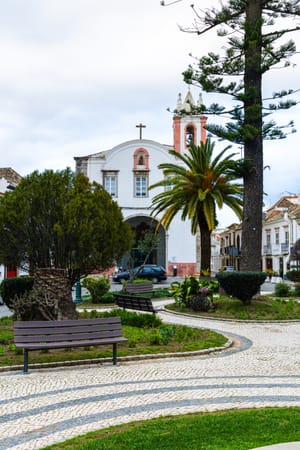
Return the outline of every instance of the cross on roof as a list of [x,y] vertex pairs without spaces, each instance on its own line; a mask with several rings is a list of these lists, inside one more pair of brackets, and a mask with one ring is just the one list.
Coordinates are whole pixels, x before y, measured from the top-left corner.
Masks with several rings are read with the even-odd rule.
[[135,126],[140,129],[139,134],[139,138],[141,141],[142,137],[142,129],[147,127],[145,126],[147,125],[144,125],[141,123],[138,125]]

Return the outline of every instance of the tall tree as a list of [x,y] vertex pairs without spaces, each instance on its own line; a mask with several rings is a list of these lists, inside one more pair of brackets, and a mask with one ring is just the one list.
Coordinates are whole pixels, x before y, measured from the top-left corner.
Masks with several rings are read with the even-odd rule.
[[241,218],[242,189],[237,180],[237,166],[233,159],[234,153],[225,156],[229,146],[213,157],[214,144],[208,139],[199,146],[192,144],[187,152],[182,154],[172,150],[169,152],[179,164],[167,163],[160,164],[159,168],[163,170],[165,178],[161,181],[151,186],[150,189],[161,187],[169,187],[153,197],[153,216],[161,215],[159,222],[167,228],[175,216],[180,212],[182,220],[191,219],[191,230],[194,235],[200,229],[200,241],[201,245],[200,256],[200,272],[210,271],[211,263],[211,233],[216,225],[216,208],[222,208],[224,204],[228,206]]
[[22,267],[34,273],[37,268],[55,268],[66,269],[70,277],[70,287],[77,280],[78,274],[85,275],[96,269],[105,269],[113,265],[125,252],[131,248],[132,240],[132,234],[130,226],[124,222],[120,208],[107,192],[99,185],[95,183],[91,184],[87,178],[81,174],[75,176],[69,169],[59,172],[48,170],[42,173],[36,172],[22,179],[14,191],[6,193],[0,200],[0,260],[2,264]]
[[297,50],[292,40],[282,44],[282,37],[288,33],[299,30],[299,26],[289,19],[300,17],[300,0],[283,1],[275,0],[228,0],[226,5],[222,3],[219,9],[213,7],[204,11],[192,6],[196,15],[195,27],[183,30],[201,35],[217,29],[219,35],[228,37],[228,45],[222,55],[211,52],[197,60],[196,64],[190,67],[184,74],[185,82],[199,86],[206,92],[229,94],[237,103],[233,108],[227,109],[217,104],[213,104],[209,107],[202,106],[202,112],[217,114],[229,114],[232,120],[225,127],[216,125],[206,127],[213,133],[222,138],[244,145],[244,157],[249,163],[244,173],[244,197],[242,231],[241,270],[261,270],[262,211],[263,207],[263,138],[273,139],[286,137],[285,131],[273,122],[265,122],[266,118],[272,111],[289,108],[297,103],[287,97],[294,92],[289,90],[274,93],[268,104],[262,99],[262,76],[273,67],[290,66],[290,58]]

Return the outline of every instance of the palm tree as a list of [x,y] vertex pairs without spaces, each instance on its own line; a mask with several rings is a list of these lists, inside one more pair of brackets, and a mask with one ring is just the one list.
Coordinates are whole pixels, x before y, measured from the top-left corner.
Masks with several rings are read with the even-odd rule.
[[150,186],[150,189],[161,187],[169,187],[156,195],[152,201],[152,215],[156,216],[163,214],[158,222],[168,228],[174,217],[181,211],[181,220],[191,219],[191,234],[195,234],[200,229],[201,254],[200,267],[200,273],[210,272],[211,256],[211,232],[217,226],[216,213],[216,207],[221,208],[225,205],[229,206],[240,219],[242,214],[242,185],[236,182],[240,175],[241,164],[233,159],[235,152],[223,157],[230,146],[226,147],[213,159],[214,144],[208,139],[198,146],[191,144],[187,153],[181,154],[173,150],[169,151],[180,164],[166,163],[161,164],[157,167],[163,170],[164,176],[163,180]]

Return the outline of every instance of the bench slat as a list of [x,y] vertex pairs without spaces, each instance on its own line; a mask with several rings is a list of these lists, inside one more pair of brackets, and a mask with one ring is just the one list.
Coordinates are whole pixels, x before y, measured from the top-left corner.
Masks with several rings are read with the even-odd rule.
[[[121,337],[114,337],[116,338],[111,338],[80,341],[70,341],[50,342],[52,343],[47,342],[37,343],[31,342],[25,345],[19,348],[24,348],[28,350],[51,349],[79,347],[91,346],[96,345],[106,345],[110,344],[115,343],[127,342],[127,338]],[[15,346],[18,347],[18,345]]]
[[62,342],[75,340],[79,341],[80,340],[85,341],[89,339],[91,340],[108,338],[111,337],[123,336],[121,330],[115,330],[113,331],[103,331],[105,332],[100,331],[91,333],[82,333],[62,334],[64,333],[49,335],[39,335],[15,336],[15,343],[22,344],[33,342],[38,343],[47,342],[51,343],[58,342]]
[[64,320],[42,321],[18,321],[14,322],[14,329],[20,328],[24,329],[25,328],[29,328],[31,329],[39,327],[42,328],[51,328],[59,326],[67,327],[72,326],[88,325],[110,323],[121,323],[121,319],[117,316],[101,318],[90,319],[86,319]]
[[153,293],[153,283],[149,282],[150,283],[132,283],[128,282],[123,288],[122,292],[127,293],[131,293],[135,294],[142,293]]
[[[42,327],[30,329],[28,328],[23,329],[15,328],[15,336],[26,336],[43,335],[47,335],[64,334],[64,335],[76,333],[82,333],[86,332],[91,333],[95,332],[99,330],[99,324],[92,324],[88,326],[83,325],[76,327],[75,326],[69,327],[65,327],[60,325],[56,327],[46,327],[42,328]],[[120,328],[119,324],[104,324],[101,326],[101,330],[106,331],[115,330],[119,330]]]

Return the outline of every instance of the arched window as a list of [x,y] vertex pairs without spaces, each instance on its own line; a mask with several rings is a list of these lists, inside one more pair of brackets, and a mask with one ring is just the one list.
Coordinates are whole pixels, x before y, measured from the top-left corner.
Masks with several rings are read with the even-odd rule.
[[188,146],[194,143],[195,143],[195,131],[193,126],[190,125],[186,127],[186,146]]

